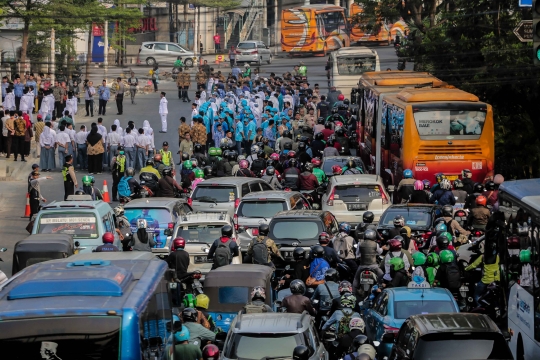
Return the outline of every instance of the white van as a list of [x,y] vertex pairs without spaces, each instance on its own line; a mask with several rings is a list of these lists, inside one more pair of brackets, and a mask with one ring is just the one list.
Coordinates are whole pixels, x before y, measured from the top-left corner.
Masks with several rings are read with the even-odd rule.
[[349,99],[351,98],[351,92],[352,88],[357,88],[360,77],[364,72],[373,71],[380,71],[379,57],[376,51],[364,46],[356,47],[343,47],[331,53],[329,57],[330,77],[330,84],[338,89]]

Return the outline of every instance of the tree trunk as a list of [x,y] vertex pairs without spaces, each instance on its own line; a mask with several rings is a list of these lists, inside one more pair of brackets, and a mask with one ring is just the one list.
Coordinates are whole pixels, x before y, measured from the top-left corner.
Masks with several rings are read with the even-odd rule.
[[88,79],[89,77],[89,70],[91,65],[92,51],[92,27],[91,25],[88,34],[87,52],[86,63],[85,75],[85,79]]
[[24,66],[27,56],[28,41],[29,37],[29,19],[24,19],[24,23],[22,40],[21,55],[21,64]]

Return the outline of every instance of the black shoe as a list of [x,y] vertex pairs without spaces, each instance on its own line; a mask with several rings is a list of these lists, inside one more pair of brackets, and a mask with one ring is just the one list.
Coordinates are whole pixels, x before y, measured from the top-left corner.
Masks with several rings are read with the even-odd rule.
[[23,162],[27,162],[28,161],[24,159],[20,160]]
[[165,131],[159,131],[159,133],[168,133]]
[[181,165],[183,163],[181,162],[180,162],[175,165]]
[[122,115],[122,113],[117,113],[117,115]]
[[14,158],[14,161],[17,161],[17,158]]

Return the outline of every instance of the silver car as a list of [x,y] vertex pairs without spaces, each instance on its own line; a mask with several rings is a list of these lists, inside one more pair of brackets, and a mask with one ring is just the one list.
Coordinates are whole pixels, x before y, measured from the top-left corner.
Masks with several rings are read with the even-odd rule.
[[270,49],[263,42],[259,41],[243,41],[239,42],[236,48],[236,60],[237,64],[244,63],[254,63],[259,66],[265,61],[270,65],[272,61],[272,55]]
[[[234,221],[243,231],[239,233],[239,238],[246,243],[254,237],[258,235],[258,226],[264,223],[269,224],[275,214],[281,211],[294,210],[310,209],[309,203],[300,192],[293,191],[289,192],[281,191],[266,191],[262,193],[251,193],[243,197],[236,211]],[[244,251],[247,251],[247,247],[245,247]]]
[[171,65],[171,67],[180,55],[186,67],[193,67],[195,59],[193,52],[185,49],[178,44],[170,42],[143,42],[140,47],[137,59],[137,64],[145,63],[146,65],[153,66],[156,64],[163,65]]
[[198,184],[191,196],[190,201],[188,201],[195,211],[206,212],[226,212],[233,218],[236,209],[239,205],[241,199],[249,193],[274,190],[270,185],[263,180],[257,178],[235,177],[219,177],[221,178],[210,179]]

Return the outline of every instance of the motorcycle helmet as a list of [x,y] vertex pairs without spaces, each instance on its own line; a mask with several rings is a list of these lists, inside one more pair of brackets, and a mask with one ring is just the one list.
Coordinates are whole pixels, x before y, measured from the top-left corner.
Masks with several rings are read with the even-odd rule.
[[220,351],[218,347],[216,345],[212,344],[208,344],[203,348],[202,353],[203,360],[219,360],[220,358]]
[[346,232],[344,233],[349,234],[351,228],[350,224],[344,222],[339,225],[339,232]]
[[266,175],[272,176],[275,175],[275,168],[272,166],[268,166],[266,169]]
[[374,360],[376,356],[376,351],[374,346],[369,344],[364,344],[359,347],[357,351],[358,355],[356,359],[354,360]]
[[[306,256],[305,254],[305,250],[304,249],[300,247],[296,247],[293,251],[293,258],[296,260],[304,260]],[[323,252],[324,254],[324,249]]]
[[92,186],[95,182],[95,180],[93,176],[90,175],[86,175],[82,177],[82,182],[84,186]]
[[308,360],[310,355],[309,356],[310,353],[309,348],[303,345],[299,345],[295,347],[293,351],[293,360]]
[[155,165],[154,160],[150,158],[151,159],[147,159],[146,162],[146,166],[151,166],[153,167]]
[[[197,322],[198,316],[198,311],[194,309],[194,305],[191,307],[186,307],[182,312],[182,318],[184,322]],[[186,303],[186,297],[193,297],[193,295],[191,294],[187,294],[184,298],[183,303],[184,301],[184,307]],[[189,303],[195,304],[195,300],[194,297],[192,302]]]
[[260,224],[258,228],[260,236],[267,236],[269,232],[269,225],[264,223],[262,224]]
[[86,195],[86,193],[82,190],[76,190],[74,195]]
[[198,168],[194,170],[194,172],[195,178],[199,178],[204,179],[204,171],[202,169],[198,169]]
[[471,170],[467,169],[463,169],[462,172],[462,177],[463,179],[468,178],[472,178],[472,174]]
[[172,169],[169,167],[165,168],[164,168],[162,173],[163,177],[167,176],[172,177]]
[[414,190],[422,190],[424,189],[424,185],[422,181],[420,180],[416,180],[414,183]]
[[444,179],[447,177],[442,173],[437,173],[435,176],[437,183],[439,183]]
[[332,173],[335,175],[340,175],[342,172],[342,168],[338,165],[333,165],[331,169],[332,169]]
[[298,163],[298,161],[294,158],[293,158],[289,160],[289,167],[293,167],[291,168],[297,167]]
[[189,160],[185,160],[183,163],[183,168],[188,169],[186,170],[191,170],[192,168],[192,162]]
[[143,219],[137,219],[137,229],[146,229],[147,227],[147,220]]
[[340,301],[342,307],[347,308],[354,308],[356,304],[356,297],[353,295],[349,293],[346,293],[341,296]]
[[337,99],[339,100],[337,101],[343,101],[345,98],[343,94],[339,94]]
[[185,161],[190,159],[190,155],[186,153],[183,153],[182,156],[182,161]]
[[332,281],[334,282],[339,280],[339,274],[337,270],[332,268],[330,268],[326,270],[325,275],[325,282]]
[[178,237],[173,241],[173,245],[172,247],[175,251],[180,249],[184,249],[185,247],[186,242],[184,238],[180,237]]
[[197,168],[198,166],[198,160],[195,158],[191,158],[193,159],[190,159],[193,168]]
[[246,156],[242,155],[238,155],[237,160],[239,163],[241,160],[245,160],[246,158]]
[[453,216],[453,207],[450,205],[444,205],[442,209],[443,216],[449,216],[449,217]]
[[176,343],[183,343],[181,342],[189,341],[190,337],[190,333],[188,328],[187,327],[182,325],[182,328],[178,331],[174,333]]
[[344,105],[348,105],[347,106],[350,104],[350,100],[346,98],[346,99],[343,100]]
[[298,294],[302,295],[305,293],[306,289],[306,287],[303,281],[298,279],[294,279],[290,284],[290,290],[292,294]]
[[362,332],[364,332],[365,328],[365,324],[362,318],[352,318],[349,323],[349,328],[351,331],[357,329],[355,330],[359,330]]
[[463,183],[460,179],[456,179],[455,181],[454,179],[453,186],[455,190],[463,189],[462,188],[464,187]]
[[256,153],[261,149],[256,145],[252,145],[251,149],[251,153]]
[[484,188],[483,184],[479,183],[475,183],[473,188],[473,192],[475,193],[479,193],[480,194],[484,192]]
[[320,158],[316,157],[311,159],[311,164],[316,167],[320,167],[321,163],[321,162]]
[[315,134],[314,137],[315,140],[320,141],[324,140],[324,134],[320,132],[319,132]]
[[283,137],[286,138],[292,139],[292,135],[290,131],[290,130],[287,129],[283,131]]
[[159,154],[155,154],[154,157],[154,161],[157,162],[161,162],[162,160],[162,155],[158,153]]
[[393,223],[395,227],[403,227],[405,224],[405,220],[402,215],[398,215],[394,218]]
[[295,158],[296,154],[296,152],[294,151],[289,151],[287,154],[287,158],[291,159],[294,158]]
[[237,159],[237,155],[236,151],[229,151],[228,155],[227,156],[227,160],[230,161],[235,161]]
[[222,159],[227,159],[230,152],[230,150],[226,150],[224,151],[223,151],[222,155]]
[[115,216],[119,217],[124,215],[124,208],[121,206],[115,206],[113,210],[115,214]]
[[403,175],[405,179],[409,179],[413,178],[413,174],[411,169],[406,169],[403,171]]
[[298,145],[298,150],[301,151],[305,151],[307,147],[306,143],[304,142],[299,142]]
[[338,136],[344,136],[345,132],[343,128],[340,127],[335,130],[335,134]]
[[520,238],[516,235],[512,235],[507,238],[507,248],[510,249],[520,249]]
[[317,122],[317,124],[323,125],[325,122],[325,121],[324,117],[318,117]]
[[212,166],[206,166],[203,168],[204,176],[205,177],[207,177],[212,175]]
[[454,261],[454,254],[449,250],[442,250],[439,255],[441,264],[443,264],[450,263]]
[[424,189],[425,190],[430,190],[431,186],[429,185],[431,185],[429,180],[425,179],[424,181],[423,179]]
[[403,236],[399,235],[395,235],[397,236],[394,236],[393,240],[397,240],[401,242],[402,245],[402,249],[405,243],[405,240],[404,240]]
[[226,225],[221,228],[221,233],[223,237],[231,237],[233,233],[232,227],[230,225]]
[[319,244],[329,244],[330,240],[330,239],[329,235],[325,232],[321,232],[321,234],[319,236]]
[[246,160],[240,160],[239,165],[240,168],[243,169],[247,169],[249,166],[249,162]]
[[440,261],[439,256],[437,253],[431,252],[433,253],[429,253],[427,257],[426,262],[429,267],[436,267],[438,266]]
[[258,149],[260,150],[256,153],[258,157],[259,158],[264,159],[265,157],[265,151],[262,149]]
[[441,222],[439,223],[435,226],[435,231],[438,232],[446,232],[447,230],[447,225]]
[[450,242],[448,239],[447,232],[444,232],[439,235],[438,235],[436,239],[437,247],[441,250],[447,249],[450,243]]
[[353,289],[352,288],[352,284],[348,281],[341,281],[338,287],[338,290],[340,295],[344,295],[346,293],[352,293]]
[[400,240],[396,239],[392,239],[388,241],[389,248],[391,252],[394,252],[401,251],[402,247],[402,243]]
[[114,242],[114,236],[111,232],[107,232],[103,234],[102,238],[102,242],[105,244],[113,244]]
[[475,201],[476,203],[476,205],[482,206],[486,206],[487,202],[486,196],[480,195],[478,196],[477,196]]
[[251,299],[252,301],[259,300],[265,301],[266,297],[266,295],[264,287],[260,286],[255,286],[257,287],[254,287],[251,293]]
[[356,352],[359,347],[365,344],[369,344],[372,345],[373,343],[366,335],[360,334],[362,335],[358,335],[353,339],[351,348]]
[[326,122],[324,126],[325,126],[325,129],[332,129],[332,124],[330,122]]
[[318,245],[316,245],[311,248],[312,259],[313,258],[320,258],[324,257],[325,252],[322,246]]
[[364,232],[364,239],[366,240],[370,240],[375,241],[377,238],[377,234],[375,230],[369,229]]
[[280,155],[276,153],[272,153],[270,156],[270,159],[274,161],[279,161],[280,156],[278,156]]
[[405,268],[405,264],[402,258],[398,257],[393,257],[395,258],[391,258],[389,262],[391,267],[394,271],[398,271]]
[[211,147],[208,151],[209,156],[217,156],[217,148],[213,147]]
[[445,178],[441,180],[440,185],[441,189],[446,190],[451,190],[451,184],[449,180]]
[[420,266],[425,264],[427,259],[426,255],[422,252],[420,251],[418,251],[414,253],[413,252],[412,257],[414,266]]
[[519,258],[521,263],[530,263],[531,261],[532,256],[531,255],[531,250],[529,249],[524,249],[526,250],[521,250],[519,254]]

